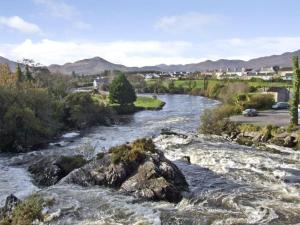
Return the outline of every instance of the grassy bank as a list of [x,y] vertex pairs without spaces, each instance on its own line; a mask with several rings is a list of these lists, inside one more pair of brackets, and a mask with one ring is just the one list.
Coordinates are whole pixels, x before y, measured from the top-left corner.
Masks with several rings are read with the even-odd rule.
[[135,100],[134,104],[123,105],[117,104],[111,104],[107,102],[108,106],[112,108],[114,110],[119,114],[130,114],[138,111],[145,110],[157,110],[162,109],[165,104],[164,102],[158,99],[152,98],[153,97],[138,96],[136,102]]
[[148,110],[155,110],[162,109],[165,104],[164,102],[159,99],[150,97],[142,96],[138,96],[136,101],[134,103],[135,107]]

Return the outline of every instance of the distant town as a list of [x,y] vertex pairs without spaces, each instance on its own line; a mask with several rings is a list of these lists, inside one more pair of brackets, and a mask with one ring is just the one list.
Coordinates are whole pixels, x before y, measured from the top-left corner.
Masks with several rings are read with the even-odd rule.
[[183,78],[195,78],[198,76],[204,76],[219,79],[238,79],[249,80],[252,78],[258,78],[264,80],[280,79],[289,81],[292,80],[292,67],[285,67],[274,66],[270,67],[263,67],[259,69],[243,68],[233,68],[235,69],[228,68],[225,70],[221,69],[217,70],[210,70],[202,72],[155,72],[143,74],[145,79],[156,79],[163,78],[173,80],[177,80]]

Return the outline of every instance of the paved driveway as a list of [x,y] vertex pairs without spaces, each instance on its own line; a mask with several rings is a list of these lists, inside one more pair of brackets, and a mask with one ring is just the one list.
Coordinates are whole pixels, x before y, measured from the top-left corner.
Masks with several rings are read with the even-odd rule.
[[230,120],[235,122],[242,123],[249,123],[263,126],[266,125],[272,124],[273,125],[281,126],[285,126],[289,124],[290,120],[290,115],[288,110],[266,110],[264,111],[260,111],[258,112],[258,116],[254,117],[246,117],[241,115],[237,115],[230,117]]

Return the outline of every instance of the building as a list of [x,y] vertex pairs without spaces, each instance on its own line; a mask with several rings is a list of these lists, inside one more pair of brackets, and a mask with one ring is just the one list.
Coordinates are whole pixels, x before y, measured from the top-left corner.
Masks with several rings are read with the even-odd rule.
[[279,69],[279,67],[277,66],[274,66],[270,67],[263,67],[258,71],[259,75],[273,75],[277,74],[277,73]]
[[274,96],[274,100],[277,102],[288,102],[290,97],[290,92],[287,88],[277,87],[270,87],[266,92],[266,93],[271,94],[275,95]]
[[95,90],[101,88],[106,85],[109,85],[109,80],[107,78],[103,77],[97,77],[93,82],[93,87]]
[[292,67],[283,67],[279,69],[278,74],[283,80],[292,80],[293,72],[293,71]]

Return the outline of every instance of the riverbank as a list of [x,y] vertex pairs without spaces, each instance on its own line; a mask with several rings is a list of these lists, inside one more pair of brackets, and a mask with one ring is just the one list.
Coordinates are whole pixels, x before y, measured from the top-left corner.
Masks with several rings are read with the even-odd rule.
[[277,121],[272,124],[272,120],[265,119],[263,121],[259,118],[251,118],[251,122],[253,120],[257,123],[248,123],[249,119],[242,119],[245,117],[239,116],[231,116],[235,114],[234,107],[226,105],[221,105],[220,107],[210,110],[204,112],[201,117],[201,122],[199,131],[202,133],[207,134],[219,135],[224,137],[228,140],[238,143],[242,145],[261,147],[262,146],[266,146],[270,144],[273,144],[284,147],[289,147],[299,151],[300,147],[300,133],[298,127],[293,127],[287,126],[289,124],[284,124],[285,126],[278,126],[283,121]]

